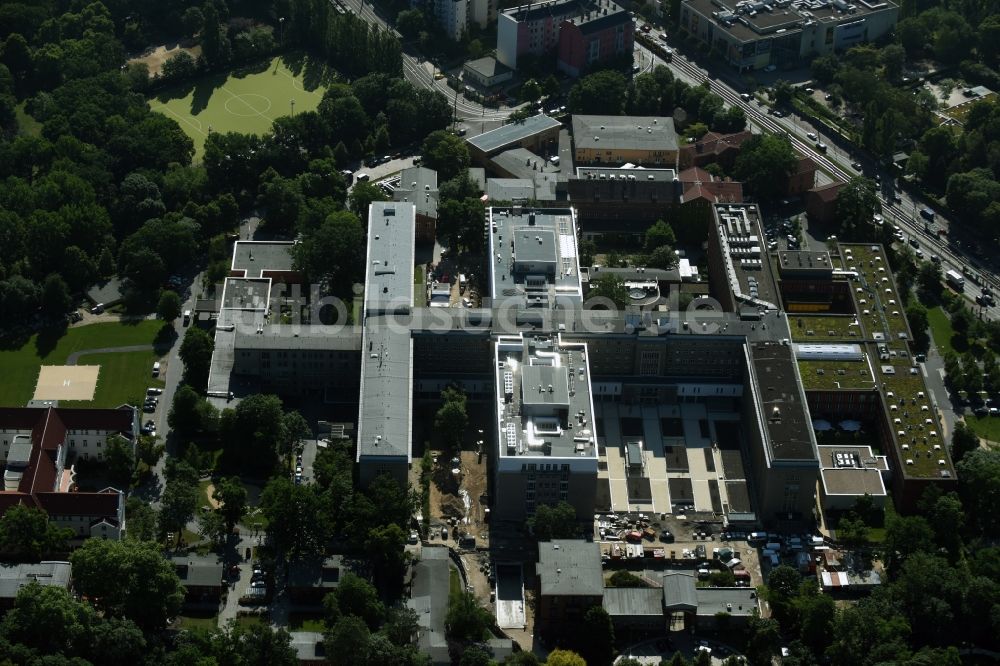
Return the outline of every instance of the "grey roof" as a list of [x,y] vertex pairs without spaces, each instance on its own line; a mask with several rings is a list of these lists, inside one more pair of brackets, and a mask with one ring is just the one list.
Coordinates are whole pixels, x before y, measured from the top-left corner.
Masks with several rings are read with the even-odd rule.
[[601,596],[604,590],[600,548],[597,543],[581,540],[560,539],[538,543],[539,561],[536,569],[540,582],[540,593],[545,596]]
[[246,270],[245,277],[260,277],[263,271],[291,271],[293,266],[292,249],[295,244],[291,241],[237,241],[233,251],[232,270]]
[[235,331],[234,349],[273,350],[314,350],[349,351],[361,349],[362,331],[361,326],[311,326],[276,325],[264,327],[261,334],[240,330]]
[[216,557],[190,554],[182,556],[176,556],[171,559],[183,585],[200,587],[211,586],[222,586],[222,579],[224,571],[224,564]]
[[816,461],[818,466],[818,452],[807,404],[791,346],[775,342],[757,342],[749,345],[754,376],[752,383],[759,395],[765,427],[769,460]]
[[662,595],[664,608],[668,610],[697,610],[698,602],[695,592],[696,588],[694,575],[686,572],[670,572],[663,575],[663,584]]
[[530,179],[518,178],[490,178],[487,182],[487,189],[486,193],[491,201],[525,201],[535,198],[535,194],[534,181]]
[[664,612],[663,605],[663,593],[659,588],[604,588],[603,606],[610,616],[632,617],[637,616],[663,616]]
[[342,556],[333,556],[326,558],[314,558],[294,560],[289,564],[287,585],[291,587],[307,588],[334,588],[339,585]]
[[735,616],[750,616],[757,607],[757,594],[755,588],[739,587],[706,587],[695,589],[695,596],[697,604],[697,615],[705,617],[714,617],[717,613],[726,612]]
[[574,115],[572,123],[575,148],[600,149],[615,149],[677,151],[678,141],[672,118],[663,117],[615,116]]
[[[493,208],[489,209],[490,233],[490,256],[499,260],[490,261],[491,281],[490,295],[495,301],[554,302],[557,297],[582,298],[576,243],[575,216],[573,209],[529,209],[516,207],[510,208]],[[529,288],[526,282],[528,275],[544,278],[544,285]]]
[[582,11],[590,4],[588,0],[551,0],[550,2],[530,3],[504,10],[503,13],[512,17],[521,22],[536,21],[551,17],[559,17],[573,14]]
[[465,63],[464,68],[473,71],[486,78],[490,78],[512,72],[511,69],[493,57],[488,56],[474,60]]
[[584,15],[573,17],[569,20],[580,29],[583,34],[588,35],[605,30],[611,27],[632,22],[632,16],[618,5],[612,2],[601,3],[606,6],[610,5],[608,13],[602,13],[598,11],[593,12],[588,15]]
[[553,165],[546,159],[523,147],[517,147],[497,153],[491,159],[491,164],[494,171],[500,172],[514,178],[533,179],[540,173],[549,173],[556,174],[560,173],[560,168]]
[[373,202],[369,208],[369,218],[365,292],[365,311],[369,314],[397,311],[408,311],[412,306],[413,296],[415,230],[415,207],[414,203]]
[[400,183],[393,192],[394,201],[401,202],[406,201],[414,204],[416,208],[416,214],[432,218],[437,218],[438,196],[438,175],[435,170],[424,167],[410,167],[402,171],[400,175]]
[[270,299],[271,280],[266,278],[229,278],[225,281],[222,302],[222,309],[250,310],[267,311]]
[[0,564],[0,598],[9,599],[15,598],[19,590],[33,581],[43,586],[56,586],[68,589],[71,577],[71,566],[69,562],[44,561],[36,564]]
[[358,435],[358,460],[363,456],[380,457],[405,457],[408,461],[410,456],[413,373],[412,343],[408,329],[384,317],[369,317],[365,321],[362,354],[362,369]]
[[297,632],[290,632],[291,642],[291,646],[296,652],[297,657],[300,663],[314,661],[321,661],[326,662],[324,644],[324,638],[322,633],[318,632]]
[[586,344],[566,342],[557,345],[549,341],[527,336],[522,339],[520,349],[514,348],[511,340],[497,345],[496,394],[505,398],[498,401],[499,447],[501,457],[523,457],[529,459],[546,459],[561,458],[578,468],[589,460],[595,466],[597,455],[596,436]]
[[407,605],[417,613],[417,621],[421,630],[418,642],[421,652],[429,654],[435,663],[449,663],[448,647],[445,635],[445,621],[450,590],[450,563],[447,548],[440,546],[425,546],[422,550],[420,559],[414,564],[410,596]]
[[468,142],[478,150],[488,154],[518,143],[534,135],[560,126],[560,122],[544,114],[539,114],[519,123],[510,123],[494,130],[469,138]]
[[8,453],[6,462],[8,466],[19,467],[26,466],[29,462],[33,446],[30,436],[24,435],[18,435],[14,437]]
[[633,168],[615,167],[582,166],[576,168],[576,177],[582,180],[615,180],[643,182],[673,182],[677,177],[677,173],[674,169],[666,168],[647,168],[637,167]]

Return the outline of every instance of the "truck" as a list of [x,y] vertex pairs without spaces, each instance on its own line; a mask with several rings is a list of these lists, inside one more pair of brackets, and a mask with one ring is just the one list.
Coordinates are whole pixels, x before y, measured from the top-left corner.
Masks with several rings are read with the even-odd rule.
[[951,269],[946,272],[945,277],[948,284],[950,286],[957,291],[960,292],[964,291],[965,279],[963,275],[955,270]]

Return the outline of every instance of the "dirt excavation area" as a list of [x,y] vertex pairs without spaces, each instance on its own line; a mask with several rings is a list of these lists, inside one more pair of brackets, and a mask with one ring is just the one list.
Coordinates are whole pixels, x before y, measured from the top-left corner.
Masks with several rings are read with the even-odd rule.
[[456,457],[448,459],[440,452],[432,452],[434,463],[430,488],[430,541],[440,541],[442,537],[442,528],[446,527],[448,535],[447,542],[451,545],[472,546],[471,542],[458,544],[459,536],[475,537],[475,547],[488,547],[488,533],[487,529],[488,511],[486,502],[487,482],[487,472],[486,457],[474,451],[461,451]]
[[186,51],[195,59],[199,58],[201,54],[201,45],[185,46],[178,43],[156,46],[148,50],[140,56],[131,59],[128,63],[141,62],[146,64],[151,78],[161,73],[163,63],[181,51]]

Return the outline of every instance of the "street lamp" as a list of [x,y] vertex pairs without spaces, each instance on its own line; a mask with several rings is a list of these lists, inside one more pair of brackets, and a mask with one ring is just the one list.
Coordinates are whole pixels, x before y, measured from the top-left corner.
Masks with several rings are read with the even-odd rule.
[[279,44],[280,46],[283,42],[283,25],[285,18],[283,17],[279,17]]
[[294,116],[294,112],[295,100],[293,99],[290,100],[291,110],[291,115]]

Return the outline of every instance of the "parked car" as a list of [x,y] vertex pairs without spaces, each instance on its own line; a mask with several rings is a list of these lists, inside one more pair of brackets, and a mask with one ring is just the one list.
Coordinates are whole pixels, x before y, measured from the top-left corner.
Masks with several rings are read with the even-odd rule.
[[163,389],[154,387],[149,387],[146,392],[147,396],[158,396],[163,393]]
[[156,361],[158,362],[154,362],[152,370],[152,376],[157,377],[159,376],[160,372],[160,362]]

